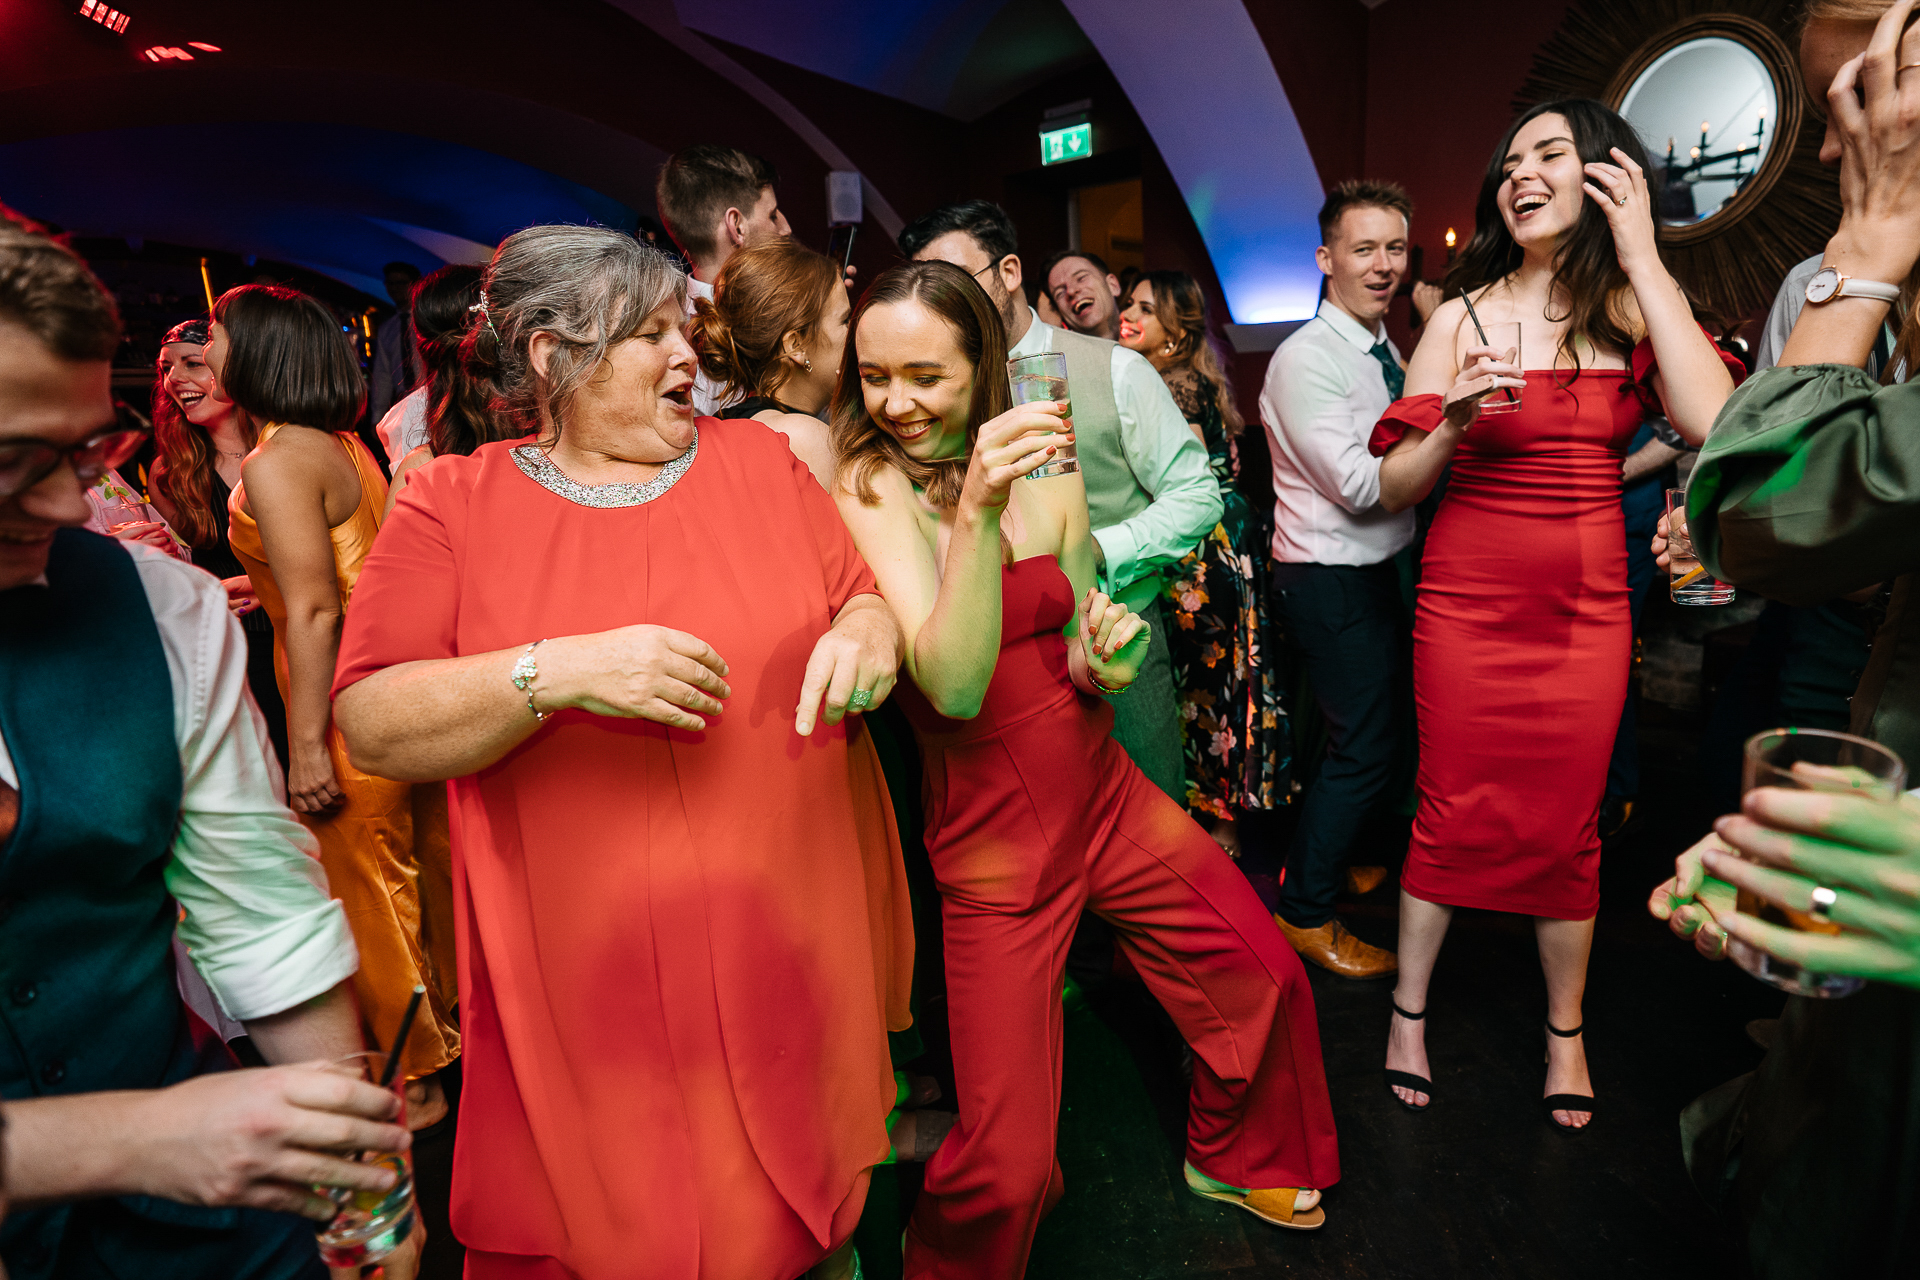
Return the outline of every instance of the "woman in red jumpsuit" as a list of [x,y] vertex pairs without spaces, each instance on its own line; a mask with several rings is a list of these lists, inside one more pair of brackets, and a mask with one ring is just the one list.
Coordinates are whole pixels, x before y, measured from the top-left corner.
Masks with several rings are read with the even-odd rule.
[[1195,1193],[1238,1205],[1277,1225],[1310,1230],[1324,1222],[1319,1193],[1339,1178],[1336,1145],[1311,995],[1302,967],[1241,875],[1181,807],[1154,788],[1111,740],[1109,697],[1124,697],[1148,638],[1139,617],[1097,592],[1088,511],[1079,474],[1025,479],[1070,440],[1052,406],[1009,408],[1003,328],[986,295],[959,267],[927,261],[889,270],[860,301],[835,403],[836,501],[907,638],[902,698],[925,752],[927,841],[941,893],[959,1123],[930,1163],[907,1236],[907,1276],[1007,1280],[1022,1276],[1037,1224],[1064,1190],[1055,1156],[1063,1024],[1060,995],[1068,946],[1082,908],[1101,913],[1196,1055],[1185,1176]]
[[[1593,1118],[1592,1090],[1579,1031],[1587,961],[1598,903],[1598,808],[1627,681],[1632,639],[1620,494],[1625,446],[1646,416],[1664,414],[1689,441],[1701,442],[1734,382],[1659,256],[1641,146],[1628,123],[1601,103],[1579,99],[1534,107],[1511,128],[1491,158],[1478,201],[1476,234],[1447,281],[1452,298],[1433,314],[1407,371],[1406,397],[1390,407],[1373,434],[1385,507],[1400,511],[1426,497],[1449,462],[1453,468],[1423,556],[1413,663],[1420,739],[1419,807],[1402,878],[1398,979],[1386,1079],[1402,1103],[1418,1111],[1431,1099],[1423,1031],[1428,983],[1454,906],[1532,914],[1548,994],[1546,1108],[1553,1124],[1574,1131]],[[1520,326],[1520,363],[1512,363],[1511,326]],[[1494,328],[1483,343],[1474,322]]]

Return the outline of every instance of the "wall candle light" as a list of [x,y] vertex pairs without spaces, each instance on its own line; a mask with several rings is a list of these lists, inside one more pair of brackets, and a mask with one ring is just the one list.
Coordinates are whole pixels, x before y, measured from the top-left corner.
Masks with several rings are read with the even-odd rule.
[[1457,253],[1457,236],[1454,228],[1448,227],[1445,235],[1446,255],[1446,263],[1450,266],[1454,263]]

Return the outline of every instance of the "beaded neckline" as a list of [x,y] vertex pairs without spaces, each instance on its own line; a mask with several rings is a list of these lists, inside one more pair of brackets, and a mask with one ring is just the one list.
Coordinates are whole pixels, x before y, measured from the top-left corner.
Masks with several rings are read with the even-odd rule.
[[529,478],[556,495],[581,506],[602,509],[623,508],[642,505],[662,497],[691,467],[698,449],[698,431],[685,453],[665,464],[654,479],[643,484],[621,483],[584,485],[567,476],[537,445],[524,445],[513,448],[510,453],[517,467]]

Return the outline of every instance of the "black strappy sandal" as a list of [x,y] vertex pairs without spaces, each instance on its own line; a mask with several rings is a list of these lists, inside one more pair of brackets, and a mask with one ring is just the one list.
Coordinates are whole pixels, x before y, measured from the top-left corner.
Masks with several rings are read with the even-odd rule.
[[[1556,1094],[1547,1096],[1542,1100],[1546,1116],[1552,1126],[1561,1133],[1571,1135],[1578,1134],[1591,1125],[1595,1110],[1595,1099],[1589,1095]],[[1560,1123],[1552,1114],[1557,1110],[1584,1112],[1591,1116],[1587,1126],[1579,1126]],[[1544,1026],[1551,1035],[1565,1039],[1573,1038],[1582,1034],[1584,1025],[1563,1031],[1548,1022]]]
[[[1384,1073],[1390,1094],[1398,1104],[1409,1111],[1422,1112],[1430,1106],[1433,1095],[1433,1085],[1429,1079],[1406,1072],[1386,1068]],[[1395,1085],[1429,1095],[1428,1104],[1417,1105],[1402,1098],[1392,1090]],[[1396,1002],[1391,1002],[1394,1013],[1411,1022],[1420,1022],[1426,1017],[1426,1011],[1410,1013],[1399,1007]]]

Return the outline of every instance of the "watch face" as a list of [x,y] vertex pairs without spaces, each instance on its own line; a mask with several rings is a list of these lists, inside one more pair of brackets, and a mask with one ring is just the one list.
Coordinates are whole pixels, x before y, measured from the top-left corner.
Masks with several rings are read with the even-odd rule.
[[1809,280],[1806,290],[1807,302],[1814,304],[1821,304],[1833,298],[1839,290],[1843,278],[1833,267],[1823,267]]

